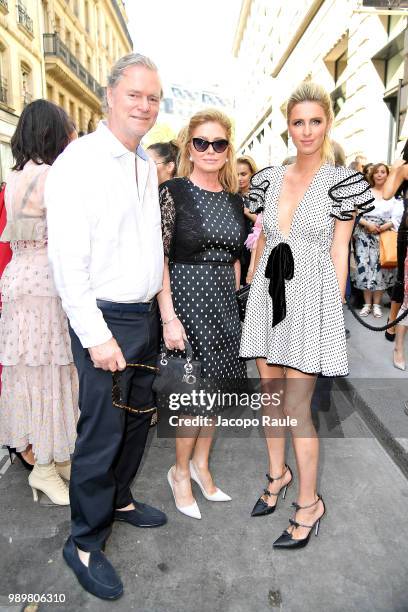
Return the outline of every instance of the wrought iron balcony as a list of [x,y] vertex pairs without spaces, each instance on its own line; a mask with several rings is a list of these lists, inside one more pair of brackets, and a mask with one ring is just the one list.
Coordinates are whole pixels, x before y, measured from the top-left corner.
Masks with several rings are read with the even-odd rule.
[[7,94],[8,88],[6,79],[2,77],[0,77],[0,103],[6,104],[7,106]]
[[19,24],[21,25],[32,34],[33,34],[33,21],[28,14],[26,9],[23,3],[19,0],[17,4],[17,19]]
[[63,60],[64,63],[98,98],[102,100],[104,96],[104,89],[96,80],[82,65],[75,56],[63,42],[56,33],[46,33],[43,35],[44,47],[44,56],[54,56]]

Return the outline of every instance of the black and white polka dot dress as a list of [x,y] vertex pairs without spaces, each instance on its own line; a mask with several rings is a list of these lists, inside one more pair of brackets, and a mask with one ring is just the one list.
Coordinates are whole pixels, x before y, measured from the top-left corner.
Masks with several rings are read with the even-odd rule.
[[306,373],[320,373],[325,376],[347,375],[348,371],[345,332],[341,297],[334,266],[330,255],[335,219],[348,220],[356,209],[364,212],[371,209],[372,195],[368,184],[360,174],[343,167],[335,167],[325,163],[319,170],[295,211],[289,235],[282,234],[278,222],[278,205],[280,192],[286,167],[269,167],[257,173],[251,181],[252,211],[263,210],[263,230],[266,236],[266,244],[252,283],[248,301],[241,343],[240,355],[246,358],[265,357],[268,363],[290,367]]
[[223,192],[212,192],[200,188],[184,177],[167,181],[161,185],[160,190],[164,250],[169,259],[170,282],[174,308],[185,329],[193,350],[194,358],[202,362],[202,378],[232,379],[246,377],[246,363],[239,356],[241,329],[235,291],[234,261],[239,258],[246,236],[241,197]]

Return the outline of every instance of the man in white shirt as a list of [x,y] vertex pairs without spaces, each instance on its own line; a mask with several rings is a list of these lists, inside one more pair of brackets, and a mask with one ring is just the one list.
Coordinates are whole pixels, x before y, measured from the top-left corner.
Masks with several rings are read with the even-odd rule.
[[[140,147],[140,140],[155,123],[159,111],[161,86],[156,66],[147,58],[138,54],[129,54],[115,63],[108,81],[107,94],[108,120],[100,123],[96,131],[72,143],[57,160],[50,170],[45,192],[49,237],[49,254],[58,291],[69,320],[73,354],[79,377],[81,413],[70,481],[71,521],[72,529],[63,551],[64,558],[86,590],[103,599],[115,599],[123,593],[123,584],[102,551],[113,520],[121,520],[139,527],[159,526],[167,521],[163,512],[133,499],[130,488],[143,454],[154,404],[151,387],[154,375],[154,369],[125,368],[127,362],[155,366],[159,341],[159,325],[155,297],[162,287],[163,252],[156,166]],[[112,375],[120,377],[121,397],[112,399]],[[132,407],[133,411],[117,408],[118,403]]]

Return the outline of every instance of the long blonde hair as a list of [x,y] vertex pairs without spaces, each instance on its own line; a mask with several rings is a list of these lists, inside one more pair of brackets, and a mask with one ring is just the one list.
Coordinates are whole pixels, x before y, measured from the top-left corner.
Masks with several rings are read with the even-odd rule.
[[[290,115],[295,105],[304,102],[314,102],[320,105],[324,112],[329,125],[332,125],[334,118],[332,103],[330,96],[326,90],[320,85],[311,81],[307,80],[301,83],[290,96],[287,102],[286,109],[286,113],[287,121],[289,121]],[[322,161],[335,165],[335,156],[329,135],[327,131],[324,139],[321,151]]]
[[186,129],[181,132],[179,143],[180,149],[178,171],[178,176],[184,176],[189,177],[193,171],[194,165],[190,158],[190,154],[189,145],[192,139],[192,135],[195,129],[201,125],[208,122],[219,123],[225,130],[229,144],[227,149],[228,153],[228,160],[219,171],[219,180],[224,190],[231,193],[237,193],[239,188],[236,167],[236,157],[233,145],[231,141],[232,137],[232,125],[230,120],[225,114],[218,110],[214,109],[207,109],[197,113],[191,117]]

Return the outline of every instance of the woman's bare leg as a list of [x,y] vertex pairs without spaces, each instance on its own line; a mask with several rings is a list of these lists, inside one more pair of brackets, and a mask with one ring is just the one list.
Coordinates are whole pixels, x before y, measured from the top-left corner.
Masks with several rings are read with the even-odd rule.
[[397,362],[402,364],[405,363],[405,359],[404,342],[407,329],[407,326],[399,324],[395,326],[396,332],[394,352],[394,360]]
[[363,291],[364,297],[364,302],[365,304],[369,304],[371,305],[373,301],[373,292],[369,290],[365,290]]
[[372,292],[373,294],[373,304],[377,304],[380,305],[381,303],[382,296],[384,292],[383,290],[377,290]]
[[214,483],[212,476],[209,469],[209,457],[215,431],[215,424],[201,427],[194,449],[192,461],[197,471],[206,492],[211,495],[216,492],[217,488]]
[[[291,478],[289,471],[284,474],[285,470],[285,452],[286,432],[285,428],[265,425],[264,430],[268,453],[269,463],[269,468],[268,473],[273,478],[279,478],[284,473],[283,478],[268,484],[267,489],[272,493],[278,493],[282,487],[290,482]],[[273,394],[280,393],[284,385],[284,368],[280,366],[271,366],[267,364],[265,359],[257,359],[256,362],[261,381],[261,392],[267,394],[272,398]],[[273,406],[272,400],[269,405],[263,406],[262,415],[274,418],[278,418],[283,416],[282,405]],[[262,498],[270,507],[276,505],[277,498],[275,495],[269,496],[264,495]]]
[[199,428],[185,427],[179,427],[176,436],[176,461],[174,469],[172,471],[172,477],[174,485],[174,489],[177,505],[181,507],[192,505],[195,500],[193,495],[190,477],[189,461],[190,461],[199,431]]
[[[396,319],[401,305],[396,302],[392,301],[391,304],[390,310],[389,319],[390,322]],[[389,328],[388,331],[391,334],[395,334],[396,330],[396,326]]]
[[[297,503],[301,506],[308,506],[317,500],[317,483],[319,452],[319,440],[311,416],[311,403],[316,381],[316,376],[303,373],[288,367],[286,374],[287,381],[284,408],[285,414],[297,420],[297,425],[292,428],[292,437],[298,472],[299,482]],[[306,525],[311,525],[323,514],[323,504],[320,500],[317,504],[308,509],[297,511],[296,516],[297,521]],[[306,537],[310,530],[302,527],[294,528],[290,526],[289,531],[294,539],[302,539]]]

